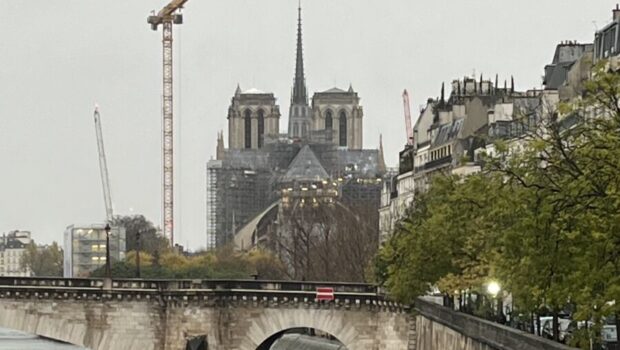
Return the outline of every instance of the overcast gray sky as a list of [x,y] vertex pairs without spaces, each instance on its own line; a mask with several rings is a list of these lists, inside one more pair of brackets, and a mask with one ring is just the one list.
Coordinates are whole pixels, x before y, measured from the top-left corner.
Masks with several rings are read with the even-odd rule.
[[[102,222],[105,217],[92,112],[94,103],[100,103],[115,213],[119,214],[143,214],[156,223],[161,222],[161,154],[160,150],[161,32],[152,32],[145,20],[151,10],[161,8],[167,0],[2,0],[0,54],[0,233],[15,229],[31,230],[37,242],[61,241],[64,228],[70,224]],[[518,90],[540,86],[543,66],[551,61],[556,43],[565,40],[592,42],[596,25],[601,27],[610,22],[613,0],[304,0],[303,6],[306,77],[310,92],[351,85],[359,92],[365,111],[364,132],[365,148],[378,148],[379,133],[383,133],[388,167],[397,165],[397,154],[405,142],[401,92],[409,88],[414,112],[427,98],[439,94],[441,82],[475,73],[491,77],[498,73],[502,81],[514,74]],[[185,24],[175,28],[176,108],[176,200],[176,238],[193,249],[205,244],[206,161],[214,154],[217,130],[225,130],[227,108],[238,81],[243,89],[253,87],[276,93],[282,113],[281,130],[285,130],[294,66],[297,0],[190,0],[185,7]]]

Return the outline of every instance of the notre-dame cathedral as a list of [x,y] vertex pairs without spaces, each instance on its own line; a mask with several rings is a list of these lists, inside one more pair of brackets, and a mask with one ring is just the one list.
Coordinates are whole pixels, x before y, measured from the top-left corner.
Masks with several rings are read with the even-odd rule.
[[363,110],[357,92],[350,86],[346,90],[334,88],[308,96],[304,71],[301,12],[299,7],[297,32],[296,66],[288,119],[288,130],[282,134],[279,128],[281,113],[274,94],[255,89],[243,90],[238,85],[228,110],[228,148],[225,147],[223,133],[218,134],[216,158],[207,163],[207,248],[213,248],[234,242],[238,249],[249,249],[266,241],[267,231],[284,230],[286,209],[323,204],[353,206],[361,200],[378,208],[382,177],[385,173],[383,154],[378,149],[363,150]]

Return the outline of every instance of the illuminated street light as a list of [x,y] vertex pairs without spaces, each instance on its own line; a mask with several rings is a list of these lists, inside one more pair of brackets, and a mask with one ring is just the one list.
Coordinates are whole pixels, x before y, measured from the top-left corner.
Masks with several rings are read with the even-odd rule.
[[497,282],[493,281],[488,283],[487,288],[488,293],[492,295],[494,297],[496,297],[501,290],[501,286]]

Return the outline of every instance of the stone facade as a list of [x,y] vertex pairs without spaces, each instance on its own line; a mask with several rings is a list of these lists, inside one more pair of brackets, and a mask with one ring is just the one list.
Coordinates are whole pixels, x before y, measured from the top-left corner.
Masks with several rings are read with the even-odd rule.
[[258,149],[262,148],[267,137],[276,137],[279,133],[279,124],[280,114],[279,107],[276,103],[276,99],[272,93],[266,93],[255,89],[251,89],[243,92],[238,87],[231,101],[228,113],[229,135],[229,149]]
[[334,144],[340,147],[346,147],[347,149],[356,150],[362,149],[363,145],[363,110],[357,93],[350,87],[348,91],[336,88],[317,93],[313,96],[312,109],[312,128],[314,132],[314,137],[317,141]]
[[0,326],[43,336],[96,350],[101,349],[140,349],[149,350],[164,349],[166,316],[164,310],[157,301],[115,300],[90,300],[83,298],[57,300],[49,298],[15,299],[2,298],[0,302]]
[[29,268],[21,266],[21,259],[26,250],[26,246],[32,242],[30,231],[20,231],[16,230],[0,236],[0,276],[21,276],[26,277],[32,275],[32,271]]

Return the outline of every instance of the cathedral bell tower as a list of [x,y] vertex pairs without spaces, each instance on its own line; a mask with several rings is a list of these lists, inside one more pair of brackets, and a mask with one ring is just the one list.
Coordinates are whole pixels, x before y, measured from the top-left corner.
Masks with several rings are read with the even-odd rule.
[[295,75],[290,108],[289,115],[288,134],[290,138],[308,140],[312,129],[312,123],[311,112],[308,101],[308,97],[304,71],[303,54],[302,33],[301,10],[301,3],[298,8],[298,20]]

